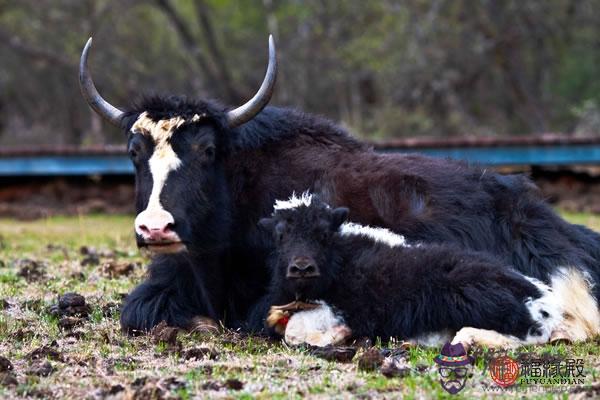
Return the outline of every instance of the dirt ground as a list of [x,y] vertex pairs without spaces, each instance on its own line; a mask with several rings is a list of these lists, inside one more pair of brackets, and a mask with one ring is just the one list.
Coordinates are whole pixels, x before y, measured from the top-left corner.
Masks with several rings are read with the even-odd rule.
[[[76,217],[57,217],[28,221],[0,218],[0,398],[99,399],[224,398],[240,399],[263,398],[455,398],[441,389],[438,372],[432,360],[440,349],[408,346],[402,342],[382,343],[356,343],[349,347],[319,350],[304,347],[292,348],[282,343],[227,330],[186,332],[163,326],[148,335],[133,337],[124,336],[119,329],[119,307],[124,296],[143,278],[148,260],[139,255],[132,237],[132,216],[81,215]],[[526,394],[551,399],[558,390],[564,398],[600,397],[600,338],[588,342],[571,345],[563,344],[523,348],[523,353],[542,358],[582,358],[585,384],[538,387],[522,386],[524,392],[504,391],[492,381],[487,366],[491,353],[484,349],[474,349],[477,360],[458,398],[507,397]],[[600,229],[600,217],[587,214],[566,213],[569,220]]]
[[[18,178],[0,178],[0,217],[11,217],[27,220],[58,215],[75,215],[99,213],[112,214],[133,213],[134,197],[133,176],[106,176],[100,177]],[[582,170],[544,170],[536,169],[524,171],[532,177],[541,190],[543,196],[553,205],[563,210],[574,212],[600,213],[600,177],[598,173],[591,174],[589,168]],[[518,170],[510,169],[505,172],[524,172]]]

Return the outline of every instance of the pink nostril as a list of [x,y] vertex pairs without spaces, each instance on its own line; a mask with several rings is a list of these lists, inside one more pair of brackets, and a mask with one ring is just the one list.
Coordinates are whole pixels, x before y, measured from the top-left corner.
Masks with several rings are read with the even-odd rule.
[[163,233],[169,233],[173,231],[174,224],[172,223],[168,223],[162,230]]
[[140,230],[145,233],[150,233],[150,231],[147,227],[147,226],[142,224],[138,226],[139,230]]

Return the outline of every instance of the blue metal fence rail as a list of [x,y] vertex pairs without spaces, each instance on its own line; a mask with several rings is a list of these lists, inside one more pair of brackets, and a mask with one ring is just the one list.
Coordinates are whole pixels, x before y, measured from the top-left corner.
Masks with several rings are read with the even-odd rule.
[[[374,144],[375,150],[386,153],[419,153],[437,157],[444,157],[463,160],[491,166],[526,165],[551,165],[600,164],[600,137],[587,137],[583,138],[560,135],[547,135],[527,137],[435,139],[405,139]],[[81,148],[71,147],[45,147],[33,149],[0,149],[0,176],[56,176],[133,174],[133,168],[126,154],[124,146],[102,146]]]

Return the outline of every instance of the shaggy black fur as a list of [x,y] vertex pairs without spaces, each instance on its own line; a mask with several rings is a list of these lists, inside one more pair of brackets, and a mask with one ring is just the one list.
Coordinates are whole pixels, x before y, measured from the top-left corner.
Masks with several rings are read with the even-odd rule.
[[[130,133],[128,129],[143,110],[156,120],[180,115],[190,119],[195,113],[202,116],[200,121],[184,125],[171,138],[172,145],[183,165],[168,176],[160,204],[175,217],[174,230],[186,243],[190,253],[183,255],[166,255],[153,260],[148,279],[126,299],[120,321],[125,329],[147,329],[164,319],[172,325],[187,326],[193,316],[212,313],[234,328],[246,321],[251,308],[266,293],[270,277],[264,261],[272,248],[271,238],[257,229],[256,221],[271,213],[274,200],[307,190],[323,193],[324,200],[333,205],[345,204],[353,210],[351,220],[364,224],[386,227],[415,241],[452,244],[461,248],[485,251],[527,275],[547,281],[557,266],[566,265],[584,269],[597,283],[600,266],[600,236],[585,228],[569,224],[556,215],[540,196],[533,184],[523,176],[505,176],[460,162],[412,155],[374,153],[370,147],[355,140],[338,126],[324,119],[287,109],[268,107],[249,122],[233,130],[225,125],[225,109],[217,104],[177,97],[154,97],[131,109],[123,124],[128,136],[130,153],[136,169],[136,206],[138,213],[145,209],[152,186],[148,163],[154,145],[148,137]],[[252,319],[245,328],[261,329],[261,319]],[[201,304],[197,292],[206,290],[208,302]],[[199,270],[191,286],[191,269]],[[595,296],[600,296],[600,285],[595,285]]]
[[[538,323],[534,321],[525,305],[525,300],[538,298],[541,294],[537,288],[520,274],[483,254],[467,251],[449,245],[424,245],[416,247],[392,247],[364,236],[339,234],[339,227],[348,212],[345,208],[331,209],[313,196],[312,205],[277,211],[272,218],[261,219],[261,225],[273,234],[277,244],[272,261],[272,282],[270,292],[272,305],[286,304],[294,300],[321,300],[340,312],[355,337],[384,338],[397,337],[405,339],[425,334],[459,330],[466,326],[492,330],[524,339],[527,334],[537,331]],[[288,276],[288,268],[295,265],[298,259],[308,262],[321,274],[313,278],[293,277]]]

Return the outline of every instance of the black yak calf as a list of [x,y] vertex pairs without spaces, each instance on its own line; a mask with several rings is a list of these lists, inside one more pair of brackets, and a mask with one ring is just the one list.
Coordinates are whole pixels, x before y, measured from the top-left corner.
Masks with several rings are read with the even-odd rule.
[[277,202],[272,217],[262,219],[258,225],[273,232],[277,244],[272,260],[271,304],[279,305],[299,301],[320,304],[318,308],[289,315],[283,307],[272,307],[266,322],[273,328],[279,323],[286,324],[285,334],[287,342],[325,345],[339,340],[351,333],[355,337],[411,339],[426,344],[450,339],[458,331],[455,340],[497,346],[548,342],[553,332],[560,329],[564,306],[558,303],[552,288],[537,280],[530,278],[486,255],[449,245],[421,244],[408,244],[403,237],[388,230],[345,222],[348,208],[332,208],[313,195],[306,193],[301,196]]

